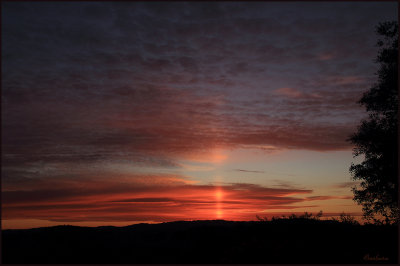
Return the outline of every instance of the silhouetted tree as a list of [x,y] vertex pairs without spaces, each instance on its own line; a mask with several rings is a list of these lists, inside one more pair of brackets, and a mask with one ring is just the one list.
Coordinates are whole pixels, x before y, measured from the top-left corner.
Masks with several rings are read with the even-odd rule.
[[363,206],[364,217],[368,220],[375,219],[380,216],[387,222],[399,222],[398,193],[398,155],[397,151],[398,143],[398,128],[397,124],[398,106],[398,29],[397,22],[385,22],[379,24],[376,29],[377,34],[380,36],[376,45],[380,48],[376,60],[380,65],[377,73],[378,81],[369,91],[365,92],[359,103],[366,108],[369,115],[368,119],[362,120],[357,132],[352,135],[349,139],[355,146],[353,150],[353,157],[364,155],[363,163],[357,164],[352,163],[350,170],[353,180],[361,180],[360,187],[353,187],[354,199],[357,203]]
[[354,217],[350,215],[343,212],[340,215],[339,219],[341,223],[357,225],[359,224],[358,221],[356,221]]

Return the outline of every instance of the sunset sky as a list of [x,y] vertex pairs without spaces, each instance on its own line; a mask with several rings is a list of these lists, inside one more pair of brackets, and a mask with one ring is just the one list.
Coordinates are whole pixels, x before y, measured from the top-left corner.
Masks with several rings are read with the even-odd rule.
[[351,186],[355,185],[348,171],[352,161],[352,145],[345,141],[367,113],[356,102],[374,82],[377,65],[373,62],[377,52],[375,26],[380,22],[397,19],[397,2],[165,2],[69,2],[2,2],[2,228],[26,228],[62,224],[97,226],[199,219],[256,220],[256,215],[269,217],[285,214],[323,211],[326,218],[345,212],[359,217],[362,208],[352,201]]

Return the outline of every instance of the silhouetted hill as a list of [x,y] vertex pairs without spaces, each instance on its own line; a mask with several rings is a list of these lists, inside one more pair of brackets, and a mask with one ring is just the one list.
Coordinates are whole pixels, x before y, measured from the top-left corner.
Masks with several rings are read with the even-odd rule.
[[21,230],[2,230],[2,251],[3,263],[378,263],[397,263],[397,227],[388,225],[360,225],[308,219],[280,219],[275,221],[261,222],[239,222],[218,220],[210,221],[183,221],[155,224],[139,224],[123,227],[104,226],[98,227],[59,226]]

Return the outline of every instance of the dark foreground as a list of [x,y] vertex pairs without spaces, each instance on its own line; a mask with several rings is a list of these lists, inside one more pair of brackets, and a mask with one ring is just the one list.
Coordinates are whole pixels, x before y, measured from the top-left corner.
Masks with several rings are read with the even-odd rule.
[[397,263],[397,226],[358,225],[327,221],[295,219],[264,222],[199,221],[156,224],[141,224],[124,227],[98,227],[94,228],[69,226],[61,226],[23,230],[6,230],[2,232],[2,263],[363,263]]

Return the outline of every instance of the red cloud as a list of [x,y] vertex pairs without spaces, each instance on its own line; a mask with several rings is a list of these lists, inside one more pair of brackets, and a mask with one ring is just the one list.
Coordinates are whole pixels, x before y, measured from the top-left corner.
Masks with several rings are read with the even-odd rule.
[[295,89],[291,88],[280,88],[276,90],[275,89],[275,93],[279,95],[281,95],[292,98],[300,98],[304,96],[304,93],[301,92]]
[[92,179],[81,178],[80,181],[70,182],[56,181],[50,186],[44,187],[40,185],[29,190],[3,191],[3,219],[42,219],[56,221],[102,221],[106,222],[119,221],[152,221],[156,222],[178,220],[215,219],[220,218],[232,220],[253,220],[256,215],[264,215],[266,210],[287,209],[289,213],[297,208],[314,207],[300,204],[307,201],[329,199],[334,197],[302,197],[312,192],[311,190],[290,188],[270,188],[252,184],[210,185],[198,185],[179,183],[162,184],[155,182],[138,182],[139,177],[130,182],[125,179],[96,181]]
[[274,94],[281,95],[279,96],[284,96],[289,98],[300,99],[318,99],[322,97],[318,94],[312,93],[305,93],[293,88],[279,88],[274,91]]

